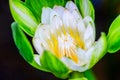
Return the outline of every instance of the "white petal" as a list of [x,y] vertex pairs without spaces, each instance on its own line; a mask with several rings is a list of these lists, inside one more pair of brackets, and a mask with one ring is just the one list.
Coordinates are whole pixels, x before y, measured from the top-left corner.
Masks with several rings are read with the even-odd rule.
[[88,25],[90,22],[94,28],[94,25],[95,27],[94,22],[90,16],[87,16],[83,19],[85,26],[89,26]]
[[50,35],[49,31],[49,27],[51,26],[47,25],[40,24],[37,29],[35,33],[35,35],[33,39],[33,44],[38,53],[41,54],[42,53],[44,49],[48,48],[48,45],[46,40],[50,38],[50,37],[49,33]]
[[62,16],[63,20],[63,23],[64,27],[72,27],[70,28],[75,29],[77,25],[76,24],[75,18],[74,17],[68,10],[64,10],[63,17]]
[[68,1],[65,7],[66,8],[71,12],[73,12],[73,10],[77,10],[78,12],[78,9],[76,5],[71,1]]
[[50,24],[55,16],[59,16],[59,15],[56,11],[52,10],[52,12],[50,14]]
[[[59,18],[57,19],[61,21],[60,16],[56,11],[52,10],[51,14],[50,15],[50,24],[56,23],[54,21],[54,19]],[[57,21],[56,20],[56,22],[57,22]]]
[[41,39],[49,39],[50,38],[49,34],[49,30],[51,26],[50,25],[40,24],[39,24],[38,28],[37,28],[35,33],[35,37],[39,37]]
[[83,20],[79,19],[81,20],[78,20],[77,24],[77,28],[80,36],[81,38],[82,40],[85,32],[85,30],[86,28],[84,24]]
[[62,25],[63,27],[62,21],[59,16],[53,16],[51,20],[51,29],[50,27],[51,33],[54,33],[54,35],[57,30],[59,30],[60,32]]
[[81,20],[82,20],[82,17],[80,13],[78,12],[80,11],[75,10],[74,9],[72,13],[71,13],[74,17],[76,20],[76,21]]
[[39,52],[40,56],[43,52],[44,50],[45,49],[41,46],[42,42],[40,39],[41,38],[35,37],[33,39],[33,45],[35,48],[38,54]]
[[50,14],[52,10],[51,8],[47,7],[43,7],[42,10],[41,20],[42,18],[41,22],[44,24],[49,24],[50,20]]
[[85,51],[80,48],[78,48],[76,52],[76,54],[79,59],[78,65],[80,66],[84,66],[83,65],[87,64],[87,59],[86,58]]
[[35,60],[37,64],[41,65],[40,62],[40,55],[35,54],[34,56],[34,60]]
[[70,59],[66,57],[64,57],[61,59],[64,64],[69,68],[74,71],[77,71],[82,72],[86,70],[88,68],[84,66],[83,67],[78,65],[73,61]]
[[55,33],[58,31],[56,30],[60,30],[62,26],[63,26],[62,21],[58,13],[54,11],[52,11],[50,15],[50,26],[51,24],[50,33],[56,34]]
[[66,8],[64,8],[61,6],[54,6],[53,10],[57,12],[59,15],[61,19],[63,14],[63,13],[65,9]]
[[76,5],[71,1],[69,1],[68,3],[67,1],[66,8],[66,9],[70,11],[70,13],[74,16],[76,20],[81,19],[82,19],[82,17]]
[[93,44],[95,40],[95,35],[94,30],[90,23],[89,23],[86,29],[84,36],[84,40],[85,48],[86,50],[90,48]]
[[86,59],[90,60],[90,59],[92,55],[92,53],[94,49],[93,45],[92,47],[87,50],[85,54],[86,55]]

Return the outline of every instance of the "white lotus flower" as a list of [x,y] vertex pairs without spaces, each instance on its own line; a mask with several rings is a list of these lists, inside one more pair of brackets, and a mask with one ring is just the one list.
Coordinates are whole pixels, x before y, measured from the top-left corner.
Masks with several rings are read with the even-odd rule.
[[[69,1],[64,8],[60,6],[54,6],[54,8],[52,9],[48,7],[44,7],[42,11],[41,24],[40,23],[35,33],[33,40],[33,44],[36,50],[39,54],[40,55],[42,55],[44,50],[48,50],[50,51],[58,58],[71,70],[82,72],[92,67],[105,53],[106,46],[102,45],[106,43],[105,36],[106,35],[101,36],[103,37],[99,39],[98,42],[95,42],[95,30],[94,23],[91,17],[90,16],[82,17],[76,5],[71,1]],[[40,62],[36,60],[40,65]]]

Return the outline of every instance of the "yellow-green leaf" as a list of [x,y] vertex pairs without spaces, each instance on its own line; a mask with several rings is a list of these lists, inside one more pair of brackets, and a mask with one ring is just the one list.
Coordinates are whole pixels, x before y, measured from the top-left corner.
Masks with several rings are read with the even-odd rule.
[[25,32],[31,36],[33,36],[35,32],[36,28],[39,23],[32,12],[31,11],[22,1],[16,0],[9,0],[10,5],[10,9],[13,17],[18,24],[19,24],[21,29],[25,31]]
[[108,42],[108,51],[109,53],[113,53],[117,52],[120,48],[120,14],[112,23],[109,29],[108,36],[107,34]]
[[32,47],[30,43],[26,37],[23,32],[19,27],[17,24],[17,23],[14,22],[14,24],[13,22],[11,26],[12,30],[13,38],[16,45],[22,57],[28,62],[32,62],[33,60],[33,51]]

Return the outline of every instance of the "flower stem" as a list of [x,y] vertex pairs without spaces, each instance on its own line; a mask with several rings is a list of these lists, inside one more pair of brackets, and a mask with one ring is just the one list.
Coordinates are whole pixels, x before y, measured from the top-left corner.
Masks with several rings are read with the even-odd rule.
[[70,75],[68,80],[88,80],[84,75],[84,73],[76,72],[72,72]]

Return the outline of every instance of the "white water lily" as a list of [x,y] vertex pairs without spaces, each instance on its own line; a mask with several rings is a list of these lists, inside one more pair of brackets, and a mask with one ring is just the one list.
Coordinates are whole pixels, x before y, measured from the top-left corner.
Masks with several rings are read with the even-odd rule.
[[[106,46],[106,42],[105,35],[96,42],[95,41],[95,29],[94,22],[90,16],[82,17],[76,5],[71,1],[68,1],[64,9],[62,6],[54,6],[54,8],[52,9],[48,7],[44,7],[42,11],[41,22],[36,30],[33,40],[33,44],[36,50],[39,54],[40,56],[42,55],[44,50],[47,50],[51,52],[65,64],[70,70],[82,72],[90,68],[105,54]],[[36,63],[37,61],[40,66],[40,63],[39,58],[38,60],[36,56]]]

